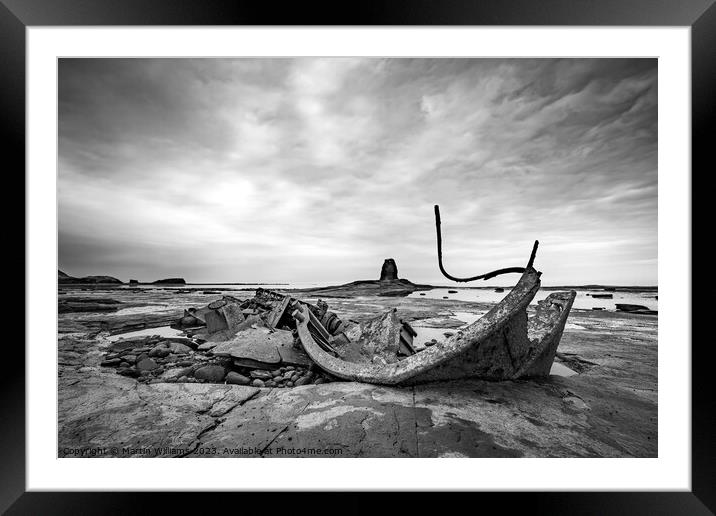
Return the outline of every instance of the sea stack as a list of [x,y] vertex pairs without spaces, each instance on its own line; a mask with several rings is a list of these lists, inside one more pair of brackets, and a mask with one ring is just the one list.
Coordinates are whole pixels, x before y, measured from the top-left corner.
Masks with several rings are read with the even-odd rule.
[[394,259],[390,258],[384,260],[381,271],[380,281],[390,281],[398,279],[398,272],[396,263]]

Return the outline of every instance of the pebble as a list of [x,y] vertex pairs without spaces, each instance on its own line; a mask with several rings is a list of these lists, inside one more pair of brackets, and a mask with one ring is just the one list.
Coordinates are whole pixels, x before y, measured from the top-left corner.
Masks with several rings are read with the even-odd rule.
[[297,386],[301,386],[306,384],[309,383],[310,379],[306,376],[304,376],[296,381],[294,385]]
[[123,360],[129,363],[135,363],[137,360],[137,356],[133,354],[127,354],[122,357]]
[[285,385],[288,387],[293,387],[294,385],[295,384],[291,381],[287,381]]
[[269,380],[265,382],[265,386],[268,387],[275,387],[277,385],[275,381],[271,380]]
[[314,381],[314,384],[319,385],[327,382],[326,381],[324,378],[319,378]]
[[273,378],[272,373],[262,370],[252,370],[250,373],[251,378],[263,380],[269,380]]
[[264,385],[265,385],[263,381],[259,379],[254,379],[251,384],[252,386],[257,387],[264,387]]

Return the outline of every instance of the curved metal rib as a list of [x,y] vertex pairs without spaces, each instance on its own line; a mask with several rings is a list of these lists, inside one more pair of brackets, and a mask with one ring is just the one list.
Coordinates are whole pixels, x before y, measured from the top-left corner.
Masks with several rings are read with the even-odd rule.
[[460,278],[450,275],[445,269],[442,262],[442,247],[441,222],[439,210],[439,205],[434,205],[436,225],[437,239],[438,261],[439,268],[442,274],[447,278],[456,282],[468,282],[480,279],[486,280],[503,274],[514,273],[523,273],[533,266],[539,242],[535,240],[529,261],[526,268],[518,267],[513,267],[500,269],[481,275],[465,278]]
[[293,314],[296,320],[299,336],[305,350],[311,359],[324,370],[343,379],[377,384],[394,385],[414,377],[469,351],[473,347],[478,346],[492,335],[500,331],[515,317],[524,312],[538,290],[540,285],[540,273],[531,267],[526,270],[513,290],[487,313],[481,318],[441,344],[427,349],[396,363],[383,365],[348,362],[333,356],[320,348],[313,339],[308,328],[309,315],[307,307],[298,303],[294,305],[296,309]]

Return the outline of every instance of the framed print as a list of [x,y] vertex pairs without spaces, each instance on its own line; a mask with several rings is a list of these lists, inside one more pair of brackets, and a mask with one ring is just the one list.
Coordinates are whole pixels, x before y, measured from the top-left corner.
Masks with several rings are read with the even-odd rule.
[[[716,12],[712,2],[540,2],[474,3],[374,2],[350,19],[324,6],[274,12],[254,4],[237,5],[76,3],[4,1],[2,21],[7,142],[26,174],[26,347],[4,380],[8,417],[3,423],[6,450],[3,507],[18,514],[70,510],[90,491],[372,491],[526,491],[524,502],[554,512],[563,504],[608,513],[671,511],[706,514],[714,508],[710,398],[707,383],[705,345],[692,339],[692,167],[700,167],[714,110],[712,68]],[[112,513],[127,494],[92,496],[97,513]]]

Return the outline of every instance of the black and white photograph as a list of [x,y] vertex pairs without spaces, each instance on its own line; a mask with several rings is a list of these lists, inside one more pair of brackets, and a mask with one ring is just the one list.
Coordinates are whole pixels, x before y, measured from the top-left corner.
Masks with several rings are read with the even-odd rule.
[[400,57],[58,58],[57,286],[57,458],[658,458],[658,60],[654,58],[412,58]]

